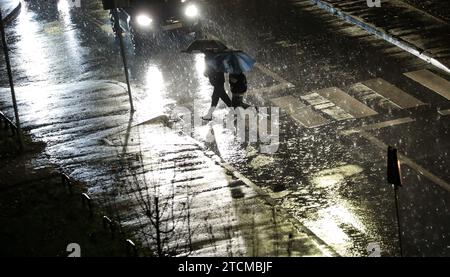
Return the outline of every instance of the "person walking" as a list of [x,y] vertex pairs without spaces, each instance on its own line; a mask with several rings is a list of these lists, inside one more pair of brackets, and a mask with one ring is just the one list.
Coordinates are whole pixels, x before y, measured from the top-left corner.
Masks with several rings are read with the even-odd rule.
[[251,106],[243,102],[244,95],[247,91],[248,86],[246,76],[241,72],[242,73],[229,74],[229,79],[230,89],[232,93],[232,104],[233,108],[241,107],[245,109],[246,109]]
[[[192,53],[199,52],[205,54],[205,62],[206,66],[204,74],[209,78],[209,82],[214,88],[211,101],[211,105],[208,111],[201,119],[210,121],[217,106],[220,98],[230,108],[234,108],[238,107],[247,108],[251,106],[243,102],[243,97],[247,90],[247,79],[243,72],[249,72],[254,67],[256,60],[246,53],[240,50],[229,49],[225,44],[218,40],[204,39],[197,39],[188,46],[186,50],[181,52]],[[230,74],[229,77],[230,88],[232,93],[232,101],[225,90],[225,73]]]
[[211,105],[208,111],[202,118],[203,120],[208,121],[212,120],[213,113],[218,105],[220,99],[229,107],[233,107],[232,102],[227,93],[224,86],[225,82],[225,74],[222,72],[217,72],[211,65],[212,62],[214,62],[214,53],[205,53],[205,61],[206,67],[205,72],[205,76],[208,77],[210,84],[214,87],[211,101]]

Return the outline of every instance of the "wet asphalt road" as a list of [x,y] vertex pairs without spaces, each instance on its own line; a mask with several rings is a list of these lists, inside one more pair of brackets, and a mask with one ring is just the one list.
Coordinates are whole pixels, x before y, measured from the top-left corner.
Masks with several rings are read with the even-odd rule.
[[[222,39],[230,46],[245,50],[256,58],[260,65],[248,76],[250,89],[247,100],[257,106],[273,106],[274,100],[292,96],[303,104],[314,106],[314,115],[320,114],[327,122],[320,126],[306,126],[302,119],[307,116],[289,108],[285,101],[278,100],[281,107],[279,149],[274,155],[258,154],[258,144],[237,143],[219,123],[212,123],[206,126],[214,131],[215,142],[211,144],[211,149],[266,191],[293,216],[342,256],[366,256],[368,243],[379,242],[384,256],[398,255],[398,247],[392,189],[385,181],[385,152],[388,145],[395,145],[404,156],[402,169],[404,186],[400,191],[401,218],[403,229],[404,254],[414,256],[446,256],[450,255],[449,190],[449,117],[437,112],[450,108],[449,100],[407,77],[404,73],[427,69],[445,79],[449,78],[412,56],[309,5],[307,1],[208,1],[202,9],[206,34]],[[82,1],[82,8],[68,7],[66,0],[26,3],[20,15],[7,31],[11,51],[16,84],[23,87],[32,85],[41,89],[71,83],[98,80],[124,81],[117,43],[112,34],[107,17],[97,1]],[[179,53],[192,38],[167,35],[160,40],[160,44],[152,53],[134,55],[126,36],[127,53],[130,58],[130,71],[138,109],[136,117],[143,120],[169,112],[180,105],[194,110],[195,114],[202,114],[207,108],[211,89],[202,74],[203,58]],[[75,99],[92,99],[83,111],[70,108],[75,97],[61,96],[47,108],[66,107],[60,110],[73,120],[56,122],[42,114],[24,123],[36,136],[50,144],[48,153],[60,167],[69,168],[75,158],[72,141],[85,139],[81,135],[63,131],[93,124],[85,131],[87,136],[101,132],[91,120],[97,120],[106,127],[126,123],[127,103],[122,91],[119,103],[110,99],[98,99],[96,94],[77,95]],[[355,117],[347,110],[328,102],[313,103],[312,93],[332,87],[340,88],[376,112],[372,116]],[[364,94],[360,85],[375,78],[382,78],[425,104],[407,108],[377,94]],[[102,109],[112,109],[107,119],[97,118],[81,121],[92,110],[101,104]],[[30,109],[41,103],[41,96],[28,94],[22,101],[32,103]],[[378,127],[370,124],[403,119],[400,125]],[[205,142],[202,127],[193,131],[194,138]],[[5,71],[1,68],[0,87],[7,87]],[[100,168],[87,171],[80,179],[88,180],[92,177],[89,172],[104,171]],[[46,128],[59,125],[59,132],[45,132]],[[47,97],[57,97],[57,90],[53,88]],[[2,98],[2,106],[10,110],[10,105]],[[81,160],[94,158],[80,153]]]

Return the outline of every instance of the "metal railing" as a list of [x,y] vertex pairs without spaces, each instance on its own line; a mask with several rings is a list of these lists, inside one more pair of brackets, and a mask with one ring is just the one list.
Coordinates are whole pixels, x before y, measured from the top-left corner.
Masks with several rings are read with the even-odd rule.
[[17,126],[2,112],[0,110],[0,127],[2,127],[6,130],[11,130],[12,134],[15,135],[17,134],[18,130]]
[[[111,232],[111,239],[115,239],[115,234],[119,233],[118,237],[120,237],[120,223],[109,218],[107,215],[102,216],[102,221],[104,230]],[[126,255],[132,257],[138,257],[138,248],[136,244],[130,239],[125,238],[123,241],[125,247]],[[88,193],[81,193],[80,196],[83,207],[88,207],[89,213],[89,217],[92,219],[94,216],[93,201],[91,197],[90,197]],[[61,178],[61,182],[65,189],[72,195],[74,194],[73,185],[77,183],[73,180],[65,173],[60,173]]]

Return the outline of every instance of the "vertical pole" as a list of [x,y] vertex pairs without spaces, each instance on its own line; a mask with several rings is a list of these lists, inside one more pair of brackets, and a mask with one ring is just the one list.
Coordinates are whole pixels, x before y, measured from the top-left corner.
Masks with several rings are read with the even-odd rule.
[[132,97],[128,70],[127,61],[125,53],[123,39],[122,34],[122,30],[120,26],[119,18],[116,7],[115,8],[111,10],[114,18],[114,22],[115,26],[116,34],[118,36],[120,45],[121,54],[124,66],[126,80],[129,98],[131,109],[132,113],[133,112],[135,111]]
[[401,226],[399,213],[398,196],[398,187],[399,186],[395,185],[394,186],[395,204],[397,221],[398,235],[399,242],[400,256],[403,257],[402,238]]
[[8,77],[11,91],[11,95],[13,104],[14,111],[17,130],[17,134],[19,142],[20,150],[23,151],[24,149],[24,144],[22,131],[20,121],[17,104],[14,86],[12,73],[8,50],[5,31],[3,23],[3,19],[2,14],[0,8],[0,31],[2,39],[2,42],[5,59],[7,70]]

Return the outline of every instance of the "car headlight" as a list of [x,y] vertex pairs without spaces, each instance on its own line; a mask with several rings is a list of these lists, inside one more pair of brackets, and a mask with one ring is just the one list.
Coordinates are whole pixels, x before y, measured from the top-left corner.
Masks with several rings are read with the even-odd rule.
[[194,5],[189,5],[188,7],[187,5],[185,12],[186,16],[190,17],[194,17],[198,16],[199,12],[197,7]]
[[153,20],[147,15],[138,15],[136,18],[137,23],[141,26],[146,27],[150,26]]

